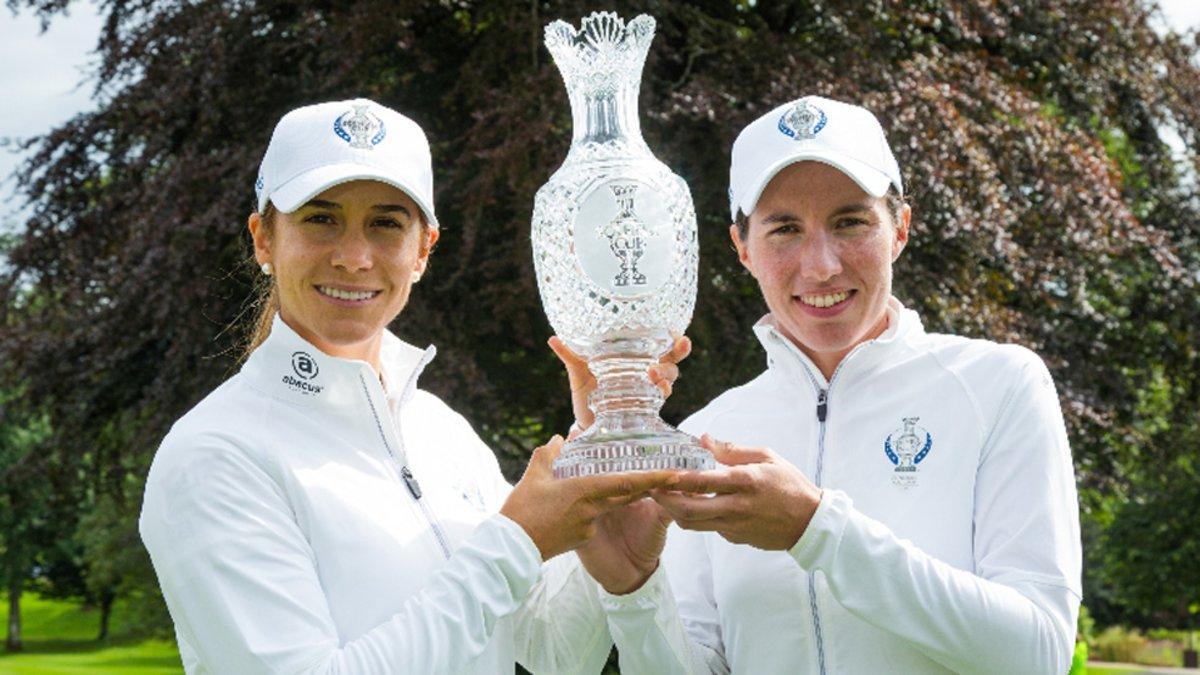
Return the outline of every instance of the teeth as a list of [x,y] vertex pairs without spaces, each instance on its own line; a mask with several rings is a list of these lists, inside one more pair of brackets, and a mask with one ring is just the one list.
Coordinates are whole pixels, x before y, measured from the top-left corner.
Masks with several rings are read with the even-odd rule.
[[378,293],[375,291],[365,291],[359,292],[343,291],[335,288],[323,286],[318,286],[318,290],[323,294],[327,295],[334,298],[346,300],[357,301],[365,300],[373,297]]
[[836,294],[814,295],[804,295],[800,296],[801,301],[808,305],[820,308],[827,308],[843,301],[851,295],[847,290]]

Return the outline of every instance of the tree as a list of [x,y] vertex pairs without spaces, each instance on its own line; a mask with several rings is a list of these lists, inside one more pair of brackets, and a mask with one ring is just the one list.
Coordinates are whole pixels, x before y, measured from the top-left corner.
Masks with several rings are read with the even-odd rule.
[[[406,112],[423,125],[433,141],[441,237],[431,270],[394,327],[407,339],[440,345],[424,383],[471,419],[514,474],[532,446],[570,423],[564,379],[544,343],[550,332],[538,301],[527,234],[533,193],[564,158],[570,135],[569,110],[561,80],[540,45],[542,26],[554,17],[577,18],[592,8],[584,2],[311,2],[112,2],[94,73],[100,107],[29,143],[35,153],[21,171],[21,187],[33,207],[0,284],[10,300],[32,287],[43,304],[5,303],[0,360],[14,363],[74,447],[89,447],[116,419],[126,423],[127,445],[104,449],[99,494],[121,495],[128,472],[141,473],[169,424],[233,371],[255,280],[244,229],[255,173],[273,123],[289,108],[321,100],[367,96]],[[1044,355],[1059,382],[1083,484],[1095,495],[1126,488],[1129,468],[1197,452],[1164,436],[1138,437],[1133,411],[1155,368],[1177,375],[1178,395],[1169,422],[1182,425],[1200,401],[1197,355],[1200,205],[1192,178],[1200,168],[1200,73],[1193,62],[1197,49],[1178,35],[1161,38],[1147,25],[1151,11],[1133,0],[962,1],[672,2],[617,2],[620,13],[651,12],[660,25],[644,76],[641,105],[647,142],[692,187],[700,220],[701,286],[691,334],[697,347],[666,410],[675,419],[762,368],[762,356],[747,338],[749,325],[764,311],[755,286],[727,249],[727,151],[738,128],[782,101],[810,92],[863,103],[879,115],[897,153],[916,213],[913,239],[897,270],[896,293],[933,328],[1024,343]],[[1159,133],[1170,125],[1187,143],[1186,166],[1176,164]],[[52,19],[68,0],[6,0]],[[135,513],[138,501],[122,498],[120,507]]]
[[38,550],[39,530],[46,528],[49,497],[47,485],[31,468],[37,463],[32,459],[44,449],[45,441],[50,437],[48,420],[45,415],[31,415],[19,405],[20,390],[0,388],[0,579],[8,599],[8,618],[5,646],[9,652],[23,649],[20,602],[26,582],[31,575]]
[[1182,461],[1136,487],[1130,499],[1118,508],[1112,523],[1105,531],[1102,549],[1105,556],[1105,566],[1117,601],[1142,616],[1144,624],[1196,631],[1200,626],[1200,544],[1195,535],[1196,524],[1200,522],[1200,473],[1192,462]]

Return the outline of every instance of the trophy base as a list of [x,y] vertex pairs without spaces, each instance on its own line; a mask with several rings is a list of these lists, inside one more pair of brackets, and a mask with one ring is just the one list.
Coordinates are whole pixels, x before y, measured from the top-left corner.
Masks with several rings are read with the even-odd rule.
[[577,438],[565,445],[559,458],[554,461],[553,468],[556,479],[632,471],[666,470],[706,470],[715,468],[715,462],[711,453],[699,445],[696,439],[660,421],[651,428],[638,431],[605,431],[594,426]]

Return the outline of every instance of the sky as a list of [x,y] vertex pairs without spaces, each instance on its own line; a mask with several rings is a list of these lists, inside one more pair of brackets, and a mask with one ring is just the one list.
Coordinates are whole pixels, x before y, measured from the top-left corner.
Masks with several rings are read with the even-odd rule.
[[[27,10],[16,14],[0,7],[0,91],[5,92],[6,104],[0,112],[0,138],[26,138],[44,133],[79,113],[92,109],[92,83],[87,77],[102,23],[93,0],[80,0],[72,4],[69,15],[56,17],[46,33],[41,33],[39,21]],[[1159,0],[1167,25],[1180,32],[1191,29],[1200,29],[1200,0]],[[0,198],[8,199],[13,194],[13,182],[10,177],[22,157],[5,148],[0,148]],[[1183,143],[1175,136],[1173,145]]]

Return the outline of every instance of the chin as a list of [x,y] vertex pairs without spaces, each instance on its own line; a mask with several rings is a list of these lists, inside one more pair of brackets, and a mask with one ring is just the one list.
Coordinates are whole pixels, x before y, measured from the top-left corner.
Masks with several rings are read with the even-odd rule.
[[342,348],[352,347],[368,341],[376,337],[382,330],[384,326],[380,325],[328,326],[320,332],[320,336],[323,341],[332,346]]
[[835,353],[847,351],[853,348],[857,342],[855,337],[862,334],[847,329],[828,325],[824,330],[810,327],[806,329],[793,329],[792,334],[803,347],[813,352],[820,353]]

